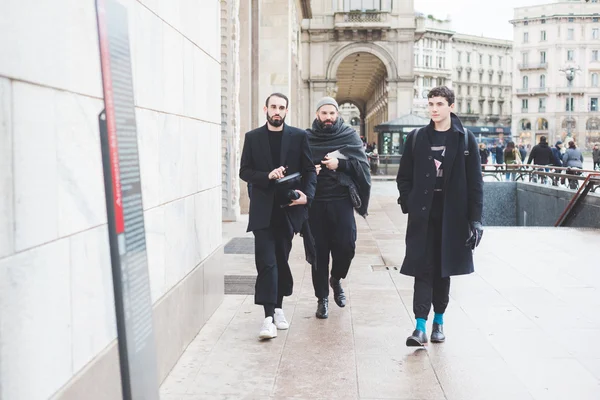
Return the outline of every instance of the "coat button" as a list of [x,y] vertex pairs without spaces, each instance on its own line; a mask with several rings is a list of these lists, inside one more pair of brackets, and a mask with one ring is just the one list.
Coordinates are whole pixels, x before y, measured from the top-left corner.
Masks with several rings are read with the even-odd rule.
[[425,175],[427,178],[430,177],[430,173],[426,173],[426,175]]
[[428,190],[425,190],[424,193],[426,196],[428,194]]
[[431,159],[434,157],[430,156],[428,158],[429,160],[433,160]]
[[422,211],[426,211],[426,207],[422,207]]

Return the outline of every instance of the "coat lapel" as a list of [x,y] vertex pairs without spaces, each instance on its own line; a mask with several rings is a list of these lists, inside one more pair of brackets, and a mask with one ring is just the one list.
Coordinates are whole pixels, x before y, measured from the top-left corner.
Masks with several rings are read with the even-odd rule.
[[286,167],[287,155],[289,149],[291,138],[291,133],[289,130],[287,125],[284,125],[284,128],[282,134],[282,141],[280,158],[281,162],[281,166],[282,166]]
[[261,149],[264,149],[264,155],[267,161],[268,166],[270,172],[274,169],[269,140],[269,132],[267,126],[265,124],[259,136],[259,145]]
[[455,130],[452,130],[448,135],[446,139],[446,147],[445,151],[443,171],[444,177],[444,187],[448,181],[450,175],[454,164],[455,159],[457,155],[458,148],[459,138],[461,134]]

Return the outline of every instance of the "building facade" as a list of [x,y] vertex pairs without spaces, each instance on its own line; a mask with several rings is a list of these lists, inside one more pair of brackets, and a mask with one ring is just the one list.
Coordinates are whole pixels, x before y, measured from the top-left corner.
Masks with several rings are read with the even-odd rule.
[[513,94],[513,130],[523,142],[533,144],[538,142],[541,135],[548,136],[550,141],[563,140],[570,135],[575,139],[579,147],[590,148],[592,143],[600,141],[600,87],[599,83],[600,67],[600,5],[597,1],[589,2],[579,0],[558,2],[536,6],[516,8],[512,23],[514,27],[514,85],[516,90]]
[[[122,398],[116,338],[115,314],[98,119],[98,114],[104,108],[95,6],[93,1],[75,3],[65,0],[41,3],[29,0],[2,4],[0,36],[11,39],[0,41],[0,172],[0,386],[0,398],[14,400],[76,399],[97,400]],[[159,380],[164,378],[223,298],[223,273],[220,265],[221,233],[221,63],[220,0],[208,0],[176,3],[144,0],[122,0],[127,10],[148,262],[153,309]]]
[[314,118],[315,106],[320,98],[327,95],[334,96],[339,103],[352,103],[360,110],[361,131],[369,142],[377,141],[373,126],[409,112],[412,107],[414,77],[412,59],[405,56],[413,52],[415,26],[413,1],[369,0],[312,0],[312,18],[303,20],[301,41],[303,60],[302,67],[304,110],[308,110],[301,125],[308,127]]
[[429,116],[427,106],[428,102],[427,97],[428,93],[433,87],[445,85],[449,87],[454,87],[452,82],[453,76],[452,37],[456,34],[451,30],[451,20],[438,20],[431,16],[425,16],[421,14],[416,14],[416,24],[414,54],[414,72],[415,76],[412,114],[427,118]]
[[493,131],[507,132],[511,122],[512,64],[512,41],[502,40],[456,33],[452,38],[453,65],[453,85],[456,96],[456,112],[466,126],[485,127]]

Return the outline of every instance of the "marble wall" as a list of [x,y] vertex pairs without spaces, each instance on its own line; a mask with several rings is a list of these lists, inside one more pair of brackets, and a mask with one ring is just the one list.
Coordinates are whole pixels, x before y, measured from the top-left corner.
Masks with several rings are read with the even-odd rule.
[[[49,3],[32,0],[3,1],[0,24],[0,43],[0,175],[0,399],[25,400],[48,399],[113,343],[116,333],[97,114],[103,107],[94,1],[57,0]],[[165,301],[176,286],[181,288],[187,276],[203,266],[221,245],[220,1],[214,0],[179,2],[148,0],[120,0],[128,9],[135,100],[152,299],[155,304]],[[219,271],[205,272],[202,293],[215,297],[205,301],[204,320],[209,316],[222,294],[207,288],[207,276],[219,282]]]

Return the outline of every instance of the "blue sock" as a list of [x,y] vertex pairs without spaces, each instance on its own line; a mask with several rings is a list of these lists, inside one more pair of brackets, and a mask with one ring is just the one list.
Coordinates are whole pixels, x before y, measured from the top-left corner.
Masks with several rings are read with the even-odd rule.
[[435,313],[434,316],[433,323],[440,324],[438,325],[443,325],[443,313]]
[[416,318],[416,329],[421,331],[425,333],[426,331],[426,320],[422,318]]

